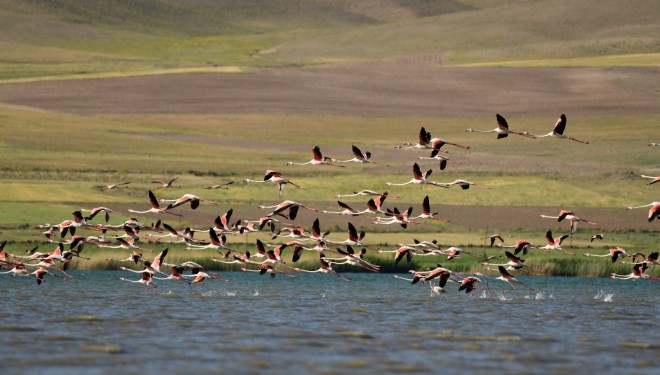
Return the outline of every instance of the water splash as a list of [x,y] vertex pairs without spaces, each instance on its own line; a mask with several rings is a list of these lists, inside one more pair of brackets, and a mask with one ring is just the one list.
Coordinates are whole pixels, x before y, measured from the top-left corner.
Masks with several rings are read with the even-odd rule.
[[260,294],[260,293],[256,287],[255,290],[253,294],[253,296],[259,296]]
[[225,294],[228,296],[235,296],[238,294],[235,292],[226,291]]
[[510,301],[514,298],[512,296],[508,296],[501,292],[500,291],[497,295],[498,299],[501,301]]
[[608,293],[602,290],[600,290],[594,297],[595,300],[600,300],[604,302],[612,302],[613,293]]

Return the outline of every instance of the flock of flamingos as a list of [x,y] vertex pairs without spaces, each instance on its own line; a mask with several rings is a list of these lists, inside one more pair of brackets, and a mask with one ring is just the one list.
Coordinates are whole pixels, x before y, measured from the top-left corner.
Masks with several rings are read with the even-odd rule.
[[[54,251],[43,253],[32,249],[22,256],[5,251],[6,241],[0,244],[0,268],[6,268],[3,274],[32,277],[40,284],[49,276],[65,280],[72,277],[66,270],[73,258],[81,258],[86,245],[125,250],[127,258],[106,260],[135,265],[135,269],[120,266],[123,271],[140,274],[138,280],[123,278],[119,280],[146,285],[146,291],[157,291],[156,280],[167,280],[185,283],[194,292],[193,286],[209,279],[224,281],[213,272],[192,261],[176,264],[166,263],[167,248],[150,260],[144,259],[139,244],[141,236],[169,243],[183,243],[188,250],[215,249],[219,255],[213,262],[238,265],[241,271],[295,278],[297,273],[324,273],[346,281],[351,279],[333,270],[333,265],[348,265],[374,272],[380,272],[380,266],[367,261],[364,256],[366,252],[393,253],[393,261],[397,264],[404,259],[409,262],[416,256],[432,256],[448,262],[464,253],[481,261],[487,271],[497,269],[500,277],[494,278],[483,274],[461,275],[439,264],[432,270],[410,270],[410,277],[392,276],[414,284],[427,284],[432,295],[444,292],[448,282],[456,282],[459,290],[471,295],[488,288],[488,279],[506,282],[506,291],[515,290],[517,285],[535,291],[512,274],[522,272],[545,272],[528,264],[521,258],[531,250],[558,251],[574,255],[560,246],[569,234],[554,237],[551,231],[546,232],[547,244],[542,247],[521,239],[509,245],[499,233],[489,236],[491,246],[512,249],[504,252],[506,263],[490,263],[496,256],[481,258],[457,247],[441,248],[436,241],[416,241],[393,250],[374,248],[364,243],[365,231],[359,232],[349,221],[347,240],[331,242],[321,230],[319,219],[315,219],[310,230],[293,224],[300,209],[352,217],[363,215],[372,216],[374,224],[407,226],[421,224],[428,220],[441,220],[432,212],[428,195],[423,200],[421,214],[413,216],[411,207],[403,211],[382,207],[386,199],[399,199],[384,192],[361,190],[348,194],[337,194],[335,198],[362,196],[369,198],[365,210],[358,210],[339,200],[339,211],[319,210],[288,199],[274,206],[258,206],[270,212],[254,220],[240,220],[230,224],[232,209],[217,217],[207,228],[178,230],[163,222],[145,225],[134,217],[118,225],[109,225],[110,214],[121,214],[107,207],[76,210],[71,220],[65,220],[56,225],[44,224],[39,226],[50,242],[58,244]],[[660,280],[645,273],[649,266],[658,264],[658,252],[629,254],[624,248],[617,247],[604,254],[584,254],[585,256],[608,257],[612,263],[631,257],[632,272],[626,275],[611,274],[612,279],[641,279]],[[158,199],[150,189],[148,208],[143,210],[128,209],[129,216],[149,214],[184,216],[172,210],[187,205],[194,210],[202,204],[217,205],[217,203],[191,194],[185,194],[177,199]],[[467,149],[471,147],[433,137],[422,126],[417,143],[405,143],[394,148],[430,151],[430,155],[417,158],[436,160],[441,171],[453,160],[445,156],[444,145]],[[467,129],[466,132],[496,133],[498,140],[512,134],[530,138],[558,138],[585,144],[590,143],[564,135],[567,121],[565,114],[561,115],[552,131],[544,135],[510,131],[506,119],[497,113],[497,128],[490,130]],[[287,165],[332,165],[343,168],[348,162],[389,166],[372,160],[370,152],[363,152],[353,144],[353,159],[337,160],[323,155],[319,146],[313,146],[313,159],[306,162],[288,162]],[[433,168],[423,172],[415,162],[412,167],[412,179],[404,182],[388,182],[387,186],[419,185],[424,184],[442,188],[457,186],[464,189],[489,187],[461,179],[449,182],[429,181]],[[273,239],[282,239],[287,242],[271,245],[257,240],[253,251],[240,252],[230,249],[226,236],[267,230]],[[274,183],[282,198],[286,185],[306,189],[275,170],[267,170],[262,180],[245,179],[244,183]],[[541,217],[568,223],[567,231],[574,234],[579,223],[598,225],[567,210],[561,210],[557,216],[545,215]],[[294,265],[305,251],[318,253],[319,269],[303,269]],[[648,222],[660,217],[660,201],[628,209],[648,208]],[[182,188],[175,185],[177,177],[170,180],[154,181],[161,189]],[[98,187],[103,190],[128,188],[130,181]],[[102,231],[103,235],[80,236],[78,229]],[[205,189],[227,189],[234,181],[206,187]],[[660,182],[660,177],[641,175],[653,184]],[[107,231],[123,231],[122,236],[105,236]],[[283,260],[284,249],[290,249],[290,261]],[[590,241],[603,240],[603,234],[596,234]],[[203,232],[204,240],[194,236],[198,232]],[[99,218],[106,223],[91,223]]]

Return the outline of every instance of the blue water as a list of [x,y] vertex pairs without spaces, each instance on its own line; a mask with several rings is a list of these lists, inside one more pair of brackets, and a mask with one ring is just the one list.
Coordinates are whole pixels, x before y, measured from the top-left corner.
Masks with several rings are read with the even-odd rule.
[[226,283],[211,280],[196,286],[196,296],[183,282],[159,281],[158,293],[145,293],[143,286],[119,281],[120,276],[136,279],[140,276],[117,271],[74,271],[75,278],[65,282],[52,278],[39,287],[34,278],[1,277],[3,302],[0,306],[0,361],[3,374],[34,373],[62,374],[169,373],[370,373],[529,373],[576,373],[641,374],[658,373],[660,362],[660,332],[658,325],[660,282],[584,278],[520,277],[538,293],[522,289],[502,294],[508,287],[500,281],[490,281],[490,296],[480,293],[474,296],[457,293],[457,284],[448,284],[448,293],[430,296],[428,287],[410,284],[383,274],[350,274],[352,283],[328,275],[309,274],[293,279],[236,272],[221,275],[233,281]]

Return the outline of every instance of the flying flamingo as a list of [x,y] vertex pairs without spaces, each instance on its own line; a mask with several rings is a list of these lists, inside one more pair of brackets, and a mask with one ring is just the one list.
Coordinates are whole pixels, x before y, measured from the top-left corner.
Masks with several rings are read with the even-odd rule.
[[627,207],[627,210],[629,210],[647,207],[651,207],[648,212],[648,221],[651,222],[656,218],[660,218],[660,202],[653,202],[651,203],[646,205],[634,207]]
[[104,260],[108,261],[123,262],[128,262],[133,261],[137,266],[138,262],[142,261],[142,253],[141,253],[134,251],[130,254],[128,258],[124,259],[115,259],[107,258]]
[[660,176],[654,176],[642,175],[639,177],[644,178],[651,179],[651,181],[647,184],[649,185],[654,184],[660,181]]
[[[319,210],[315,208],[311,208],[294,201],[286,200],[276,205],[270,206],[260,205],[259,208],[261,209],[274,208],[273,212],[266,215],[269,216],[278,215],[282,216],[291,220],[295,220],[299,208],[303,208],[315,212]],[[285,210],[289,210],[288,216],[282,214]]]
[[645,271],[648,267],[646,263],[642,263],[640,264],[634,264],[632,268],[632,273],[627,275],[621,275],[613,273],[610,276],[610,278],[615,279],[649,279],[657,281],[660,281],[660,278],[650,276],[646,274],[645,275]]
[[404,143],[403,146],[399,145],[395,146],[394,149],[401,149],[399,148],[408,149],[431,149],[432,147],[430,143],[431,141],[431,133],[426,131],[425,127],[421,127],[419,134],[419,140],[417,144],[415,144],[408,142]]
[[660,146],[660,143],[649,143],[648,146],[653,147]]
[[[642,253],[636,253],[632,255],[632,260],[633,260],[632,264],[641,264],[643,263],[648,264],[652,264],[656,265],[660,264],[658,261],[660,254],[660,252],[655,252],[651,253],[648,257],[646,256]],[[637,257],[640,257],[641,255],[642,260],[641,262],[637,262]]]
[[461,189],[466,190],[470,188],[472,186],[479,187],[487,189],[490,189],[490,187],[485,186],[461,179],[457,179],[449,183],[437,183],[444,186],[445,187],[449,187],[454,185],[458,185]]
[[306,270],[298,268],[293,269],[298,272],[311,273],[321,273],[333,275],[346,281],[350,281],[352,280],[341,275],[332,269],[330,263],[326,259],[326,258],[322,252],[320,255],[320,268],[316,270]]
[[[340,245],[344,244],[354,246],[359,246],[364,247],[368,249],[372,249],[365,245],[362,241],[366,235],[365,231],[362,231],[358,234],[357,230],[353,224],[349,222],[348,225],[348,238],[342,242],[336,243],[338,242],[333,242],[330,244],[336,245]],[[377,248],[372,250],[378,250]]]
[[298,188],[303,189],[307,189],[304,187],[296,184],[285,178],[284,175],[279,172],[272,170],[267,170],[262,181],[260,180],[244,179],[244,182],[249,183],[254,183],[273,182],[278,185],[279,196],[281,197],[283,196],[284,188],[288,183]]
[[336,160],[328,157],[323,156],[318,145],[317,145],[312,148],[313,155],[313,159],[307,162],[303,163],[291,162],[287,162],[286,165],[328,165],[340,167],[345,167],[338,165],[332,163],[337,161]]
[[193,250],[193,249],[197,250],[202,249],[213,249],[217,250],[222,249],[233,250],[225,245],[226,241],[226,236],[223,234],[220,238],[212,227],[209,230],[209,237],[211,242],[207,244],[201,245],[193,244],[187,241],[186,245],[187,249]]
[[32,274],[27,270],[23,264],[18,263],[13,266],[13,268],[9,270],[4,272],[0,272],[0,274],[10,274],[13,276],[28,276]]
[[571,233],[575,233],[577,226],[579,222],[584,222],[591,225],[597,225],[597,223],[586,220],[579,217],[573,212],[569,210],[561,210],[558,216],[540,215],[541,218],[546,218],[555,219],[559,222],[564,221],[562,220],[567,219],[571,228]]
[[453,272],[445,268],[438,264],[436,268],[432,270],[428,271],[409,271],[414,274],[414,276],[410,283],[414,285],[420,281],[424,282],[433,280],[433,279],[446,276],[444,283],[441,282],[443,288],[449,278],[449,277]]
[[[357,196],[379,196],[383,193],[375,192],[377,191],[370,190],[364,189],[366,190],[362,190],[352,193],[354,194],[339,194],[334,196],[334,198],[339,198]],[[390,199],[400,199],[400,197],[396,196],[390,196]]]
[[500,240],[501,243],[504,244],[504,238],[501,234],[495,233],[495,234],[481,238],[481,239],[485,240],[488,239],[490,240],[490,247],[493,247],[495,243],[496,240]]
[[470,294],[476,290],[476,288],[477,284],[481,283],[481,279],[478,278],[473,276],[463,278],[460,282],[460,285],[458,291],[465,291],[466,294]]
[[201,202],[213,205],[217,205],[218,203],[214,201],[206,200],[195,195],[191,194],[184,194],[183,196],[177,199],[161,199],[158,201],[162,203],[167,202],[173,202],[167,206],[166,210],[172,209],[185,204],[190,203],[192,209],[198,208]]
[[168,181],[166,180],[156,180],[152,181],[152,183],[156,183],[162,185],[159,187],[164,188],[181,188],[181,186],[174,186],[173,183],[179,178],[177,177],[174,178]]
[[82,227],[86,225],[86,222],[80,210],[72,212],[73,220],[66,220],[55,226],[59,229],[61,237],[63,238],[67,235],[67,231],[71,233],[71,235],[75,235],[76,228]]
[[388,209],[386,213],[387,216],[390,216],[389,220],[384,219],[377,217],[373,224],[381,224],[385,225],[394,224],[399,224],[403,229],[407,228],[407,225],[410,224],[418,225],[424,223],[411,220],[409,218],[413,210],[412,206],[407,210],[403,212],[399,212],[399,210],[395,207],[393,211]]
[[369,210],[359,211],[340,201],[337,201],[338,205],[344,210],[340,211],[332,211],[322,210],[321,212],[325,214],[330,214],[347,215],[358,216],[366,212],[369,212]]
[[380,266],[371,263],[363,259],[363,257],[367,250],[362,249],[360,253],[356,255],[355,251],[353,249],[350,245],[346,245],[346,252],[340,248],[337,248],[337,252],[344,257],[338,258],[324,258],[331,264],[336,264],[340,265],[345,264],[356,266],[369,270],[373,272],[380,272]]
[[389,167],[389,165],[385,164],[378,163],[371,160],[371,154],[368,150],[364,155],[361,151],[356,145],[352,145],[352,150],[354,155],[354,159],[342,160],[334,160],[335,162],[340,163],[356,162],[357,163],[370,163],[382,166]]
[[501,280],[508,283],[511,287],[511,291],[516,289],[514,285],[512,284],[516,283],[520,284],[529,289],[532,291],[536,291],[535,290],[514,277],[502,266],[498,266],[498,270],[500,274],[501,275],[495,279],[500,280]]
[[68,280],[67,279],[58,275],[49,272],[46,268],[47,267],[39,267],[38,269],[31,273],[31,274],[35,276],[37,280],[37,285],[39,285],[43,282],[45,281],[44,276],[48,275],[56,277],[64,281]]
[[496,245],[499,247],[508,248],[514,248],[514,255],[516,255],[522,251],[525,256],[530,248],[534,248],[539,249],[539,246],[535,245],[532,243],[528,241],[523,240],[519,240],[513,245],[508,245],[500,244]]
[[540,138],[549,137],[553,138],[566,139],[574,141],[585,144],[589,144],[589,142],[576,139],[563,134],[565,130],[567,122],[566,116],[562,113],[555,125],[553,130],[549,133],[544,135],[539,135],[535,137]]
[[146,285],[148,287],[145,289],[145,293],[146,292],[152,289],[156,289],[157,285],[152,281],[153,274],[150,272],[145,271],[141,272],[138,273],[141,273],[141,278],[138,280],[131,280],[121,277],[120,276],[119,280],[133,283],[138,283]]
[[505,138],[510,134],[514,134],[523,136],[531,138],[535,138],[535,136],[527,132],[515,132],[510,130],[507,122],[504,117],[496,113],[496,116],[498,127],[492,130],[486,130],[466,129],[466,132],[470,132],[493,133],[497,133],[497,139]]
[[593,235],[590,240],[590,242],[592,242],[597,239],[599,240],[603,240],[604,236],[602,233],[598,233],[598,234]]
[[110,213],[116,213],[116,212],[108,208],[104,207],[94,207],[96,208],[88,209],[80,209],[81,212],[90,212],[89,216],[88,216],[83,219],[87,220],[91,220],[97,215],[102,212],[104,212],[105,218],[105,222],[107,223],[108,222],[110,217]]
[[[421,156],[417,159],[424,160],[438,160],[439,162],[439,169],[443,171],[446,167],[449,160],[450,161],[455,162],[453,159],[443,156],[439,154],[440,149],[433,149],[430,156],[428,157]],[[460,162],[456,162],[457,163],[458,164],[462,164]]]
[[423,219],[434,220],[442,222],[449,222],[449,220],[440,219],[435,217],[438,213],[439,212],[431,212],[429,196],[427,195],[426,195],[422,203],[422,213],[419,215],[415,217],[409,218],[412,219]]
[[562,249],[561,244],[565,239],[569,237],[568,234],[553,238],[552,231],[548,230],[546,233],[545,237],[547,241],[547,245],[542,247],[538,247],[538,249],[543,250],[557,250],[572,255],[576,254]]
[[147,210],[141,211],[129,209],[127,211],[131,213],[145,214],[146,213],[165,213],[176,216],[182,217],[183,215],[167,211],[167,208],[161,208],[159,204],[157,199],[151,190],[149,190],[149,199],[151,204],[151,208]]
[[394,260],[396,265],[405,257],[407,262],[410,263],[415,252],[414,248],[410,246],[404,245],[395,250],[376,250],[377,253],[394,253]]
[[[248,272],[256,272],[262,275],[267,273],[270,274],[271,278],[274,278],[276,274],[280,274],[291,278],[296,278],[296,276],[295,275],[291,275],[282,271],[281,271],[269,264],[264,263],[263,265],[262,263],[259,270],[255,270],[246,268],[241,268],[241,271]],[[303,270],[298,270],[301,271]]]
[[582,254],[585,256],[604,257],[611,257],[611,263],[615,263],[619,257],[627,257],[631,256],[626,252],[625,248],[617,247],[609,250],[610,251],[606,254],[602,254],[602,255],[586,253]]
[[102,191],[111,190],[115,189],[128,188],[126,185],[130,184],[132,182],[121,182],[123,183],[118,183],[107,185],[100,185],[96,187]]
[[408,182],[404,183],[391,183],[389,182],[385,185],[392,186],[402,186],[410,184],[427,184],[439,187],[448,188],[448,186],[432,181],[427,180],[428,176],[430,176],[433,170],[429,169],[426,173],[422,173],[420,168],[418,164],[414,162],[413,169],[413,179]]
[[509,260],[506,264],[502,264],[482,263],[482,265],[489,266],[504,266],[508,268],[506,269],[513,270],[520,270],[524,268],[524,267],[528,267],[539,272],[545,272],[545,270],[543,269],[536,268],[525,263],[525,260],[519,258],[513,254],[508,251],[505,251],[505,257]]
[[218,189],[228,189],[226,186],[230,185],[234,183],[234,181],[229,181],[229,182],[221,184],[220,184],[213,185],[209,186],[203,188],[207,190]]

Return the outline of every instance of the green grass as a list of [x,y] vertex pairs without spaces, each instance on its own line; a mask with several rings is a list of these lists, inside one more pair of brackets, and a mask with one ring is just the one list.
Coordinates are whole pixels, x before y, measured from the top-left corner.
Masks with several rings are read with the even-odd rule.
[[72,77],[90,77],[144,74],[155,71],[205,70],[220,67],[294,66],[410,56],[436,56],[445,65],[547,66],[657,66],[660,35],[655,15],[660,13],[660,5],[653,0],[614,1],[590,0],[577,3],[565,0],[524,1],[520,2],[457,0],[436,1],[373,1],[364,5],[351,6],[343,1],[330,1],[206,2],[193,5],[187,2],[158,0],[114,3],[111,7],[101,0],[84,1],[76,0],[44,1],[7,2],[0,10],[0,80],[68,79]]

